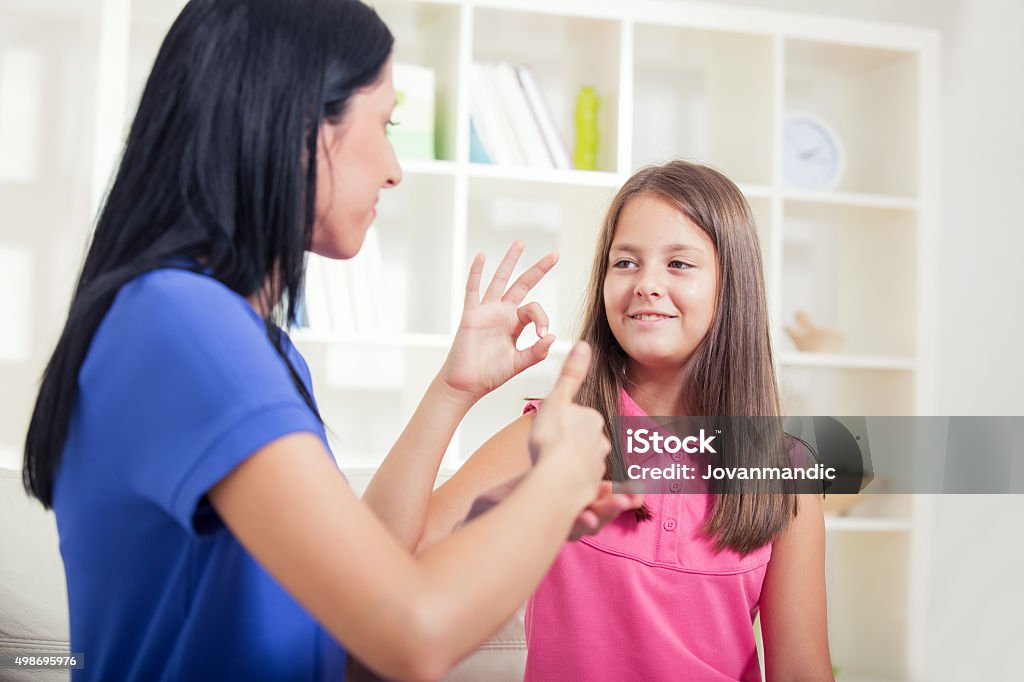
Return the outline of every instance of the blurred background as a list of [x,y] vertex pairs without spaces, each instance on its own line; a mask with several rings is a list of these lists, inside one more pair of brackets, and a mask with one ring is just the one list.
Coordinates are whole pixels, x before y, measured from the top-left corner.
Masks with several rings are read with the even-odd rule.
[[[383,0],[374,4],[396,34],[396,87],[402,96],[393,140],[406,172],[402,186],[382,196],[379,219],[359,257],[345,264],[312,259],[301,327],[292,333],[311,366],[336,458],[357,485],[369,477],[440,365],[458,320],[465,272],[474,252],[485,251],[492,266],[514,238],[527,242],[526,262],[556,248],[563,256],[558,268],[536,291],[560,339],[553,358],[476,407],[445,456],[449,472],[520,411],[523,397],[544,394],[571,339],[598,228],[609,199],[634,169],[649,163],[684,157],[717,166],[741,185],[759,224],[785,407],[790,414],[1024,415],[1023,226],[1017,199],[1024,184],[1024,4],[1018,0],[773,0],[548,2]],[[7,301],[0,328],[0,466],[12,473],[0,499],[0,523],[22,558],[0,565],[0,579],[39,571],[61,580],[55,546],[15,526],[22,443],[40,375],[61,328],[88,237],[155,53],[182,0],[0,0],[0,293]],[[1024,570],[1024,499],[1017,495],[863,497],[831,511],[827,522],[830,635],[838,679],[1010,679],[1020,674],[1011,656],[1024,610],[1024,589],[1014,581]],[[29,609],[31,597],[0,590],[0,612]]]

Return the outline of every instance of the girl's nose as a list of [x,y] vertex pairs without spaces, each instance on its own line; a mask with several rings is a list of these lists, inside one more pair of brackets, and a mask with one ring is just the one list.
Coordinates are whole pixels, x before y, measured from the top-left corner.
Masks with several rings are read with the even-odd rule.
[[641,298],[659,298],[662,294],[660,285],[657,281],[650,277],[640,278],[637,284],[635,291],[636,295]]

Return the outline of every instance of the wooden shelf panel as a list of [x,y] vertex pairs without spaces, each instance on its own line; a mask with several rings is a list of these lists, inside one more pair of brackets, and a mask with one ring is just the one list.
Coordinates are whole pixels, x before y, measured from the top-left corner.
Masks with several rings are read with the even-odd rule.
[[852,517],[831,516],[826,515],[825,520],[825,528],[827,532],[910,532],[914,526],[911,519],[899,519]]
[[917,363],[913,358],[823,353],[799,352],[779,353],[780,364],[799,367],[824,367],[844,369],[889,370],[900,371],[912,371],[916,369]]

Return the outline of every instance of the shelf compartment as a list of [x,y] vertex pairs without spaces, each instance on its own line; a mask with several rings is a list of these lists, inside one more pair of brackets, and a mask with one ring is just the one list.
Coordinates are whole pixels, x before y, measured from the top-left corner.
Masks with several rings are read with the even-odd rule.
[[[826,514],[826,529],[835,531],[868,532],[911,532],[914,528],[913,495],[902,493],[861,493],[854,504],[843,514]],[[879,466],[885,464],[875,456],[876,474],[884,476],[889,468],[884,465],[882,473],[877,470]]]
[[393,58],[395,62],[413,64],[433,69],[435,79],[435,147],[436,159],[453,161],[456,156],[457,104],[459,78],[460,8],[457,4],[443,3],[415,2],[407,0],[382,0],[372,5],[396,37]]
[[476,7],[473,11],[473,61],[483,63],[529,64],[532,68],[551,114],[571,157],[575,144],[575,113],[577,96],[582,86],[593,86],[600,100],[598,115],[599,140],[596,170],[611,172],[618,171],[619,54],[621,23],[609,20]]
[[855,369],[842,369],[826,367],[796,367],[786,366],[781,371],[781,388],[784,413],[788,415],[812,416],[817,415],[840,416],[848,415],[869,416],[905,416],[912,412],[910,406],[914,405],[914,388],[913,373],[906,371]]
[[451,330],[450,313],[435,302],[450,300],[453,256],[454,178],[447,175],[407,175],[398,186],[380,193],[378,215],[359,252],[352,258],[339,262],[310,255],[306,275],[306,316],[312,326],[297,329],[297,337],[308,342],[333,343],[365,339],[415,339],[448,334]]
[[736,182],[772,185],[772,144],[775,128],[772,85],[773,81],[773,41],[771,37],[700,30],[676,27],[640,24],[635,27],[635,56],[633,168],[677,158],[699,161],[717,167]]
[[[574,339],[576,326],[589,279],[597,236],[613,192],[612,188],[571,186],[528,182],[516,182],[487,178],[472,178],[469,183],[468,228],[465,272],[477,252],[483,252],[487,257],[482,288],[486,287],[498,263],[514,240],[519,239],[525,244],[526,249],[510,282],[535,262],[551,251],[556,251],[563,257],[553,270],[536,286],[526,300],[540,302],[549,316],[553,333],[562,341]],[[524,334],[523,343],[530,343],[535,338],[531,326]]]
[[801,111],[815,115],[827,123],[840,138],[845,152],[845,169],[836,187],[837,191],[900,197],[916,197],[918,192],[917,152],[918,108],[918,59],[914,53],[788,39],[785,43],[785,112]]
[[[845,335],[841,353],[845,354],[913,358],[916,351],[916,276],[917,268],[916,213],[912,211],[791,202],[786,202],[784,208],[781,325],[791,325],[798,310],[806,311],[815,325],[837,329]],[[778,348],[784,353],[796,350],[794,343],[780,326],[778,330]]]
[[837,679],[907,679],[907,640],[906,635],[908,602],[910,549],[905,534],[896,532],[844,532],[828,534],[826,542],[826,568],[828,628],[832,661],[838,670]]
[[398,322],[381,330],[392,333],[445,334],[452,330],[452,322],[446,306],[438,306],[437,301],[450,301],[452,267],[454,211],[454,178],[443,175],[409,174],[397,187],[381,192],[375,229],[379,237],[383,268],[380,279],[384,290],[376,299],[378,303],[392,313]]
[[314,389],[335,458],[341,467],[374,467],[378,466],[403,429],[444,360],[446,349],[432,348],[381,347],[372,343],[355,343],[342,346],[307,346],[302,349],[314,379]]

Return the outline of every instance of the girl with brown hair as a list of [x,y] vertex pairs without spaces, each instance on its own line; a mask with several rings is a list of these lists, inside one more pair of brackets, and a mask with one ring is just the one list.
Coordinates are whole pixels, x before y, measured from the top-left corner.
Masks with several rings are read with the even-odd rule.
[[[740,489],[737,482],[718,481],[709,494],[648,494],[641,509],[616,517],[622,507],[594,508],[593,526],[575,534],[598,533],[566,545],[526,607],[527,679],[759,680],[761,676],[751,621],[760,613],[768,679],[832,679],[825,618],[824,527],[819,495],[801,494],[770,480]],[[781,409],[773,363],[760,246],[750,208],[736,185],[723,175],[705,166],[676,161],[640,170],[626,182],[612,202],[598,240],[581,333],[594,350],[594,359],[577,397],[603,414],[613,448],[606,463],[607,479],[624,480],[626,467],[616,417],[671,416],[779,417]],[[527,440],[537,403],[531,401],[522,417],[491,438],[432,498],[421,548],[442,537],[465,516],[479,495],[529,470]],[[743,466],[788,466],[791,458],[780,431],[757,448],[737,449]]]

